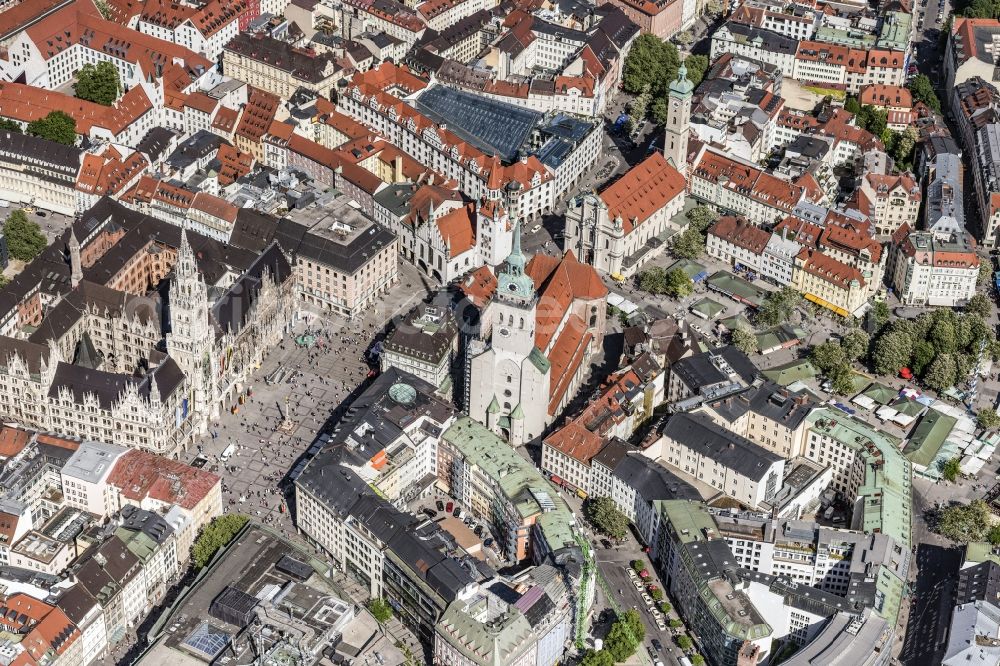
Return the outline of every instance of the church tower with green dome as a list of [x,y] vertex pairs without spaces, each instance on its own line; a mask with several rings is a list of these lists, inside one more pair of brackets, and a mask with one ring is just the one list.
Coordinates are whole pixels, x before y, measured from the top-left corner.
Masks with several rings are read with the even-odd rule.
[[687,176],[687,161],[688,141],[692,100],[694,85],[687,77],[686,65],[682,62],[678,70],[676,79],[670,83],[668,98],[668,111],[666,123],[664,146],[664,156],[670,164],[680,171],[682,175]]

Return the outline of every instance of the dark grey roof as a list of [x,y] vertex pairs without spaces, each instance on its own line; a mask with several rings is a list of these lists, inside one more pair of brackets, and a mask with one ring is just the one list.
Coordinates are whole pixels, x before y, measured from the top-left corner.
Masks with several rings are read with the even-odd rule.
[[151,379],[155,378],[158,391],[162,399],[168,398],[184,380],[183,372],[171,358],[154,351],[150,356],[151,364],[155,355],[163,358],[146,377],[136,377],[123,374],[93,370],[63,362],[58,363],[49,392],[49,397],[56,398],[61,388],[69,389],[76,403],[83,404],[85,394],[95,394],[102,409],[110,409],[113,403],[119,399],[128,384],[136,385],[141,396],[147,399],[150,395]]
[[212,314],[221,331],[237,334],[242,330],[262,288],[265,272],[275,286],[280,286],[291,277],[291,267],[277,243],[272,243],[212,307]]
[[864,608],[864,604],[853,602],[843,597],[816,587],[798,583],[784,576],[778,576],[742,568],[737,572],[740,579],[747,582],[754,582],[767,586],[771,592],[781,596],[786,605],[823,617],[828,617],[838,612],[844,611],[851,612],[859,612]]
[[82,280],[76,287],[66,294],[55,307],[48,311],[39,326],[28,339],[39,344],[44,344],[51,339],[58,340],[71,330],[87,308],[94,308],[98,312],[109,317],[119,316],[126,312],[144,322],[152,320],[159,321],[159,297],[137,296],[85,280]]
[[332,53],[322,53],[311,55],[301,49],[296,48],[291,44],[261,33],[252,34],[244,32],[239,34],[224,46],[226,50],[245,58],[262,62],[286,72],[299,79],[313,83],[320,83],[324,78],[323,70],[332,62],[337,71],[341,69],[336,63],[336,59]]
[[387,210],[396,217],[400,218],[405,216],[409,213],[411,200],[416,191],[416,187],[410,183],[399,183],[388,185],[377,192],[374,196],[374,200],[381,206]]
[[166,160],[169,165],[177,169],[183,169],[215,152],[222,145],[231,145],[228,141],[218,135],[203,129],[197,132],[179,145]]
[[508,162],[516,160],[522,148],[528,141],[532,131],[543,117],[541,113],[445,86],[435,85],[425,90],[415,99],[414,106],[438,124],[443,124],[462,138],[485,152],[496,155]]
[[78,560],[79,566],[75,572],[76,579],[100,604],[107,605],[108,601],[120,592],[122,588],[140,572],[139,561],[136,555],[130,551],[119,538],[112,536],[103,543],[89,550]]
[[6,367],[13,356],[20,356],[27,364],[29,373],[36,375],[40,373],[42,364],[48,361],[49,350],[47,345],[40,344],[17,338],[0,336],[0,366]]
[[624,482],[626,486],[633,488],[645,501],[681,499],[700,500],[701,496],[695,488],[663,466],[637,452],[634,452],[621,458],[614,470],[614,476]]
[[758,373],[757,368],[743,352],[730,345],[720,349],[712,350],[676,361],[670,368],[671,373],[679,377],[681,381],[695,392],[702,387],[729,381],[730,377],[719,369],[720,361],[724,361],[742,382],[748,384],[752,382]]
[[15,132],[3,131],[0,135],[0,149],[5,155],[5,161],[16,160],[21,157],[28,158],[21,164],[28,165],[33,160],[47,165],[75,171],[79,169],[81,158],[81,149],[34,136]]
[[771,381],[765,381],[759,385],[751,387],[741,392],[707,403],[711,408],[724,416],[730,421],[734,421],[749,410],[761,415],[773,421],[779,422],[789,429],[797,428],[816,404],[806,392],[793,392]]
[[1000,565],[993,561],[988,560],[966,568],[959,571],[958,591],[955,603],[959,604],[972,603],[978,601],[986,601],[1000,608]]
[[229,241],[234,246],[255,252],[262,252],[273,240],[278,224],[278,218],[255,210],[251,208],[239,208],[236,219]]
[[782,460],[781,456],[769,451],[745,438],[723,429],[704,414],[692,413],[679,413],[671,416],[667,421],[662,432],[664,437],[676,441],[725,467],[756,481],[762,480],[772,464]]
[[731,33],[741,41],[756,42],[763,50],[789,55],[795,55],[799,45],[799,41],[776,32],[740,23],[730,21],[724,24]]
[[141,532],[158,544],[163,544],[173,535],[174,530],[164,518],[154,512],[138,508],[133,505],[126,505],[121,508],[122,527],[130,531]]
[[620,461],[632,450],[637,450],[631,444],[617,437],[612,439],[592,458],[592,462],[600,462],[603,466],[612,471],[616,469]]
[[59,598],[56,604],[76,626],[81,627],[87,616],[93,609],[97,603],[93,596],[88,592],[84,586],[77,584],[64,592]]
[[145,156],[153,163],[157,162],[164,154],[170,145],[175,136],[175,132],[165,127],[157,126],[149,130],[139,142],[136,147],[137,151]]
[[640,27],[627,16],[621,8],[610,3],[606,3],[598,8],[596,12],[603,15],[598,27],[619,50],[624,49],[640,33]]
[[386,350],[437,362],[450,354],[458,334],[458,328],[450,308],[445,305],[437,305],[419,304],[412,309],[387,337],[383,345]]
[[364,266],[383,248],[395,239],[395,234],[378,224],[372,224],[368,229],[356,234],[346,242],[341,242],[312,233],[307,227],[284,218],[279,221],[275,238],[283,250],[293,256],[300,256],[325,265],[332,266],[342,273],[353,274]]

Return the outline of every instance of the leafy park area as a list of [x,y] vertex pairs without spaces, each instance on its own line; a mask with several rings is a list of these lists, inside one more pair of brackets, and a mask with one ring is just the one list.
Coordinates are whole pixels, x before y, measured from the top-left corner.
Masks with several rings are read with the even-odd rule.
[[219,549],[227,546],[249,521],[249,517],[242,514],[226,514],[215,518],[204,528],[197,538],[192,548],[192,560],[196,570],[200,570],[208,564]]

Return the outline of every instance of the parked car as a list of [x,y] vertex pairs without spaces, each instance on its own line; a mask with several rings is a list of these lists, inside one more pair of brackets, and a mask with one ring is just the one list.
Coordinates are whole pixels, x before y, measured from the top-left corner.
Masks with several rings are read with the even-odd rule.
[[663,651],[663,647],[662,643],[656,638],[652,638],[651,642],[653,646],[657,651]]
[[491,547],[493,544],[494,540],[492,538],[488,538],[484,540],[483,545],[486,547]]
[[634,584],[635,589],[640,590],[642,589],[642,584],[638,581],[633,581],[633,586]]
[[428,507],[428,508],[423,509],[423,511],[428,517],[432,519],[435,518],[438,514],[438,512]]
[[461,513],[461,509],[457,507],[452,511],[452,516],[457,518],[459,517]]
[[445,510],[449,513],[451,513],[453,509],[454,505],[454,503],[453,502],[449,501],[446,506]]
[[439,500],[436,501],[436,506],[438,511],[443,511],[444,509],[444,505],[443,501]]
[[540,230],[541,230],[542,226],[541,224],[536,224],[528,231],[533,234],[536,233]]

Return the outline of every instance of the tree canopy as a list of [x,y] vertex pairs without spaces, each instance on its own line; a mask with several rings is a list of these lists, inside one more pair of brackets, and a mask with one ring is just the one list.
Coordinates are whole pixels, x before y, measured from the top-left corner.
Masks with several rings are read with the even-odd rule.
[[22,130],[21,125],[15,121],[7,119],[0,119],[0,131],[5,131],[13,133],[21,134]]
[[637,95],[648,89],[654,98],[664,97],[671,81],[675,80],[680,61],[679,55],[675,46],[649,33],[642,33],[634,42],[627,57],[623,68],[622,83],[623,89],[630,94]]
[[77,81],[74,85],[75,96],[80,99],[97,103],[106,106],[112,105],[118,98],[121,92],[120,76],[117,68],[110,61],[101,61],[95,65],[90,63],[84,65],[77,73]]
[[995,409],[982,409],[977,414],[977,425],[983,429],[994,429],[1000,426],[1000,416]]
[[16,209],[11,211],[6,220],[3,227],[4,236],[7,242],[10,255],[19,260],[27,262],[35,258],[47,245],[46,238],[42,233],[38,224],[29,220],[23,210]]
[[628,518],[619,509],[616,503],[609,497],[599,497],[588,502],[587,513],[589,519],[599,531],[615,539],[621,539],[626,536],[628,529]]
[[195,568],[200,569],[207,565],[218,550],[229,544],[235,536],[246,524],[249,520],[248,516],[240,514],[226,514],[215,518],[201,531],[192,548],[192,557]]
[[580,666],[614,666],[615,661],[611,654],[606,650],[599,650],[601,651],[590,650],[586,653],[580,663]]
[[393,616],[392,608],[384,599],[380,598],[369,600],[367,607],[377,621],[384,624]]
[[961,466],[959,458],[952,458],[943,463],[941,470],[943,477],[950,482],[954,482],[961,472]]
[[28,134],[70,146],[74,145],[76,141],[76,124],[74,119],[62,111],[52,111],[44,117],[30,122],[27,127]]
[[707,56],[695,54],[689,56],[684,60],[684,64],[687,70],[687,77],[696,88],[701,83],[710,64]]
[[756,319],[759,324],[766,326],[774,326],[790,320],[796,308],[801,301],[801,294],[792,287],[785,287],[768,295],[756,313]]
[[633,655],[637,647],[641,644],[644,637],[644,629],[639,612],[630,609],[621,614],[611,628],[605,640],[604,648],[613,658],[615,662],[623,662]]
[[945,537],[960,543],[966,543],[985,540],[992,526],[992,515],[988,506],[983,500],[977,499],[966,505],[958,504],[947,507],[940,512],[936,525],[936,530]]
[[730,340],[731,344],[738,348],[746,354],[753,354],[759,352],[759,343],[754,333],[743,328],[737,328],[732,331]]
[[937,113],[941,113],[941,105],[936,93],[933,85],[929,77],[923,74],[919,74],[910,81],[908,87],[915,102],[922,102]]

